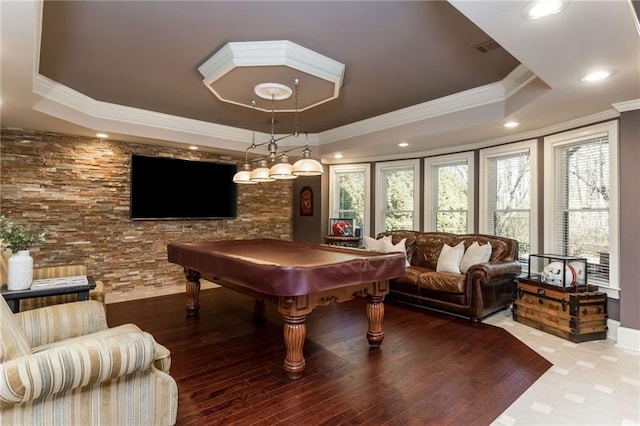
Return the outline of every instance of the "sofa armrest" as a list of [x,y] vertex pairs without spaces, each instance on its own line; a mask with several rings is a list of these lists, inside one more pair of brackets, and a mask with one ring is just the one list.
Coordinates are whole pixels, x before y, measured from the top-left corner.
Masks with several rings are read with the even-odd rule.
[[521,272],[521,266],[519,262],[515,261],[493,261],[495,262],[490,262],[473,265],[467,270],[467,276],[472,278],[472,281],[478,281],[481,283],[487,283],[493,280],[504,278],[511,278],[515,279]]
[[128,331],[122,334],[101,336],[102,333],[96,333],[69,344],[54,347],[0,364],[0,408],[6,407],[93,384],[107,381],[122,376],[150,368],[154,357],[155,341],[150,334],[140,331]]
[[61,340],[85,335],[107,329],[106,313],[102,303],[95,301],[82,301],[57,305],[16,313],[14,317],[22,329],[25,337],[32,347],[40,346]]

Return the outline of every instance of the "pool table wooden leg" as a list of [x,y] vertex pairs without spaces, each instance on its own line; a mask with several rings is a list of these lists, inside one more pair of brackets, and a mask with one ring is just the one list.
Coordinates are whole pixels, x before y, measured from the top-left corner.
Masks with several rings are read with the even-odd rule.
[[384,295],[373,295],[369,294],[367,297],[368,302],[367,307],[367,315],[369,326],[367,334],[367,339],[370,346],[379,348],[384,338],[384,333],[382,328],[382,324],[384,315]]
[[306,365],[303,353],[303,348],[306,335],[306,315],[288,315],[284,314],[284,338],[286,349],[286,357],[284,363],[284,368],[288,378],[293,380],[301,378],[305,369]]
[[186,287],[187,300],[186,304],[186,308],[188,315],[196,315],[198,312],[200,306],[198,301],[201,284],[200,283],[200,273],[196,271],[186,268],[184,268],[184,273],[187,280]]

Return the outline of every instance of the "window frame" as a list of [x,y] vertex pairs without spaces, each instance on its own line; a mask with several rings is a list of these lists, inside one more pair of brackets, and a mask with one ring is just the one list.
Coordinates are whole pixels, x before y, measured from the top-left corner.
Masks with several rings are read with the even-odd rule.
[[[507,144],[488,148],[480,149],[479,154],[479,180],[480,184],[479,189],[479,223],[478,225],[479,233],[488,234],[494,234],[488,228],[488,198],[489,192],[488,187],[488,183],[489,174],[487,168],[489,160],[493,158],[528,152],[530,161],[530,213],[529,228],[530,254],[534,254],[539,253],[538,228],[538,160],[537,140],[534,139],[525,141]],[[523,270],[529,265],[525,264]]]
[[424,158],[424,198],[423,202],[424,208],[424,231],[435,231],[435,211],[432,204],[434,194],[433,181],[433,171],[434,167],[440,167],[465,161],[467,162],[468,170],[468,178],[467,223],[467,233],[473,233],[475,229],[475,166],[474,151],[433,157]]
[[384,226],[385,221],[384,208],[386,201],[382,199],[383,187],[382,173],[390,170],[399,169],[406,169],[408,166],[412,168],[414,173],[413,184],[414,182],[413,195],[414,202],[413,209],[413,230],[420,230],[420,206],[421,202],[420,197],[420,165],[421,161],[418,159],[402,160],[376,163],[375,168],[375,209],[375,235],[385,231]]
[[338,181],[336,175],[342,173],[357,172],[361,172],[365,175],[364,201],[363,228],[360,235],[369,235],[368,233],[371,228],[371,168],[370,164],[363,163],[361,164],[352,164],[330,165],[329,168],[329,215],[330,218],[338,217],[339,195],[337,184]]
[[619,180],[618,155],[619,146],[618,129],[618,120],[611,121],[556,134],[544,138],[544,165],[545,169],[544,180],[544,239],[547,245],[544,249],[551,252],[558,249],[553,245],[557,234],[556,223],[553,219],[556,209],[556,188],[554,184],[556,180],[554,162],[554,148],[560,146],[593,139],[600,135],[607,134],[609,146],[609,186],[609,235],[610,239],[609,250],[609,278],[608,285],[602,285],[598,283],[588,283],[596,285],[609,296],[618,299],[620,298],[619,255],[619,231],[620,227],[619,208],[619,193],[620,189]]

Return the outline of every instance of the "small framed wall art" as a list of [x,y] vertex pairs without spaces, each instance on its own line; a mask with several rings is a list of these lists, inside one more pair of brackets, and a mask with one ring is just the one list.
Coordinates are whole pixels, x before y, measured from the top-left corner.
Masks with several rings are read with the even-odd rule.
[[313,190],[308,186],[306,186],[301,189],[300,196],[300,216],[313,216]]

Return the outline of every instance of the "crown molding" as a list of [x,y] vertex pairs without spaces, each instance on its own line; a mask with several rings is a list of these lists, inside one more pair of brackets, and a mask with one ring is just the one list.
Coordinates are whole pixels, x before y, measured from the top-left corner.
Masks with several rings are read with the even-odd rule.
[[538,77],[524,65],[520,64],[505,77],[502,82],[505,88],[505,97],[508,98],[516,93]]
[[462,152],[486,148],[511,143],[534,139],[547,136],[565,131],[590,125],[620,117],[618,112],[611,110],[598,113],[535,130],[487,140],[474,142],[453,147],[446,147],[416,152],[408,153],[393,154],[382,156],[359,157],[340,160],[326,159],[323,163],[330,165],[338,164],[365,163],[398,160],[410,158],[421,158]]
[[[181,133],[188,135],[196,135],[236,142],[245,142],[248,146],[251,142],[252,132],[248,130],[190,119],[96,100],[37,73],[33,81],[33,92],[43,99],[34,106],[35,110],[96,130],[111,129],[116,132],[118,128],[127,127],[127,133],[133,129],[139,129],[132,134],[143,137],[152,137],[144,132],[144,128],[151,127],[167,131]],[[259,133],[267,138],[269,134]]]
[[[34,110],[95,130],[118,132],[140,137],[160,139],[172,138],[185,143],[194,143],[194,136],[201,143],[214,147],[223,144],[228,148],[244,150],[250,146],[253,138],[253,131],[186,118],[99,101],[37,73],[33,83],[33,92],[43,98],[34,105]],[[309,146],[317,146],[320,142],[317,134],[302,134],[298,137],[306,136],[303,142],[296,138],[279,142],[283,147],[305,145],[308,139]],[[268,141],[272,135],[256,131],[255,138],[259,143]],[[286,136],[277,133],[276,138]]]
[[412,106],[326,131],[320,133],[321,144],[330,143],[416,122],[465,110],[497,102],[503,101],[505,92],[503,83],[499,82],[472,89],[435,100]]
[[326,144],[375,132],[409,124],[482,106],[499,102],[503,102],[538,77],[522,64],[509,73],[503,80],[423,103],[343,126],[320,133],[320,144]]
[[640,99],[633,99],[635,100],[631,100],[612,104],[613,108],[620,112],[620,113],[625,112],[637,110],[640,110]]

